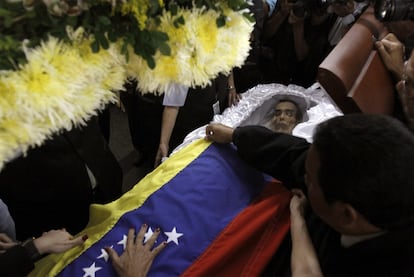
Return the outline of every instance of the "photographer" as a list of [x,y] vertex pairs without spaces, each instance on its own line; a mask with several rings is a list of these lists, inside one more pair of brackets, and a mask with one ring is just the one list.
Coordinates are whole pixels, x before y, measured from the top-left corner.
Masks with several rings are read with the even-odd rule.
[[368,2],[364,2],[351,0],[330,0],[330,10],[338,16],[329,33],[329,42],[332,47],[336,46],[353,24],[359,17],[369,6]]
[[414,52],[412,52],[411,57],[404,63],[404,53],[405,47],[397,38],[393,33],[390,33],[380,41],[376,42],[376,46],[384,63],[384,64],[393,76],[396,84],[396,88],[403,111],[406,122],[408,126],[411,130],[414,130]]
[[324,2],[317,0],[306,1],[302,0],[286,0],[279,2],[274,13],[270,19],[266,22],[264,30],[264,44],[269,55],[265,56],[264,65],[267,66],[264,71],[265,81],[270,83],[274,82],[286,84],[297,84],[305,87],[309,86],[315,82],[317,69],[320,63],[326,56],[329,52],[330,48],[327,38],[329,31],[336,17],[327,13]]
[[384,0],[375,1],[374,11],[378,20],[382,21],[390,32],[381,40],[376,42],[375,45],[379,53],[386,68],[390,71],[395,83],[403,114],[402,116],[396,115],[396,117],[402,118],[411,130],[414,130],[414,56],[412,51],[414,44],[414,2],[411,0],[400,0],[396,1]]

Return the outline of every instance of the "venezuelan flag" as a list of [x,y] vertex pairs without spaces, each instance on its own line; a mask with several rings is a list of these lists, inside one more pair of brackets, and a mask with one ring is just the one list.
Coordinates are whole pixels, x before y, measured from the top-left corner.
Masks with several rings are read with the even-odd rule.
[[87,227],[80,235],[88,234],[89,238],[83,245],[61,254],[50,255],[39,261],[30,276],[117,276],[106,253],[103,249],[107,246],[112,247],[120,254],[124,251],[128,229],[132,227],[139,229],[145,222],[149,227],[145,239],[149,238],[156,228],[162,229],[157,244],[167,240],[168,246],[156,257],[148,276],[254,276],[260,273],[280,244],[289,230],[289,210],[290,192],[283,188],[280,183],[248,166],[238,157],[233,145],[212,144],[201,139],[180,150],[142,180],[132,189],[114,202],[104,205],[92,205],[90,220]]

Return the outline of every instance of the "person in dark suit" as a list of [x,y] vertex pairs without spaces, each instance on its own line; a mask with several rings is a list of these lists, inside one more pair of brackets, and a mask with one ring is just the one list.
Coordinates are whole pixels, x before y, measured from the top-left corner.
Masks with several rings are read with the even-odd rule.
[[27,154],[7,163],[0,173],[0,197],[6,204],[15,223],[17,240],[22,240],[32,236],[40,236],[43,232],[53,229],[65,228],[71,233],[77,233],[85,227],[89,218],[89,204],[94,203],[107,203],[118,198],[122,192],[122,171],[100,131],[97,119],[95,116],[84,126],[60,133],[55,135],[41,146],[29,150]]
[[157,152],[160,135],[160,128],[162,120],[163,108],[163,96],[150,93],[144,93],[137,88],[137,80],[131,80],[125,84],[126,90],[120,93],[120,97],[128,117],[128,125],[132,143],[135,150],[139,153],[133,165],[139,166],[143,166],[146,170],[151,171],[155,158]]
[[[206,129],[207,138],[220,143],[232,142],[236,145],[239,155],[251,165],[260,170],[270,174],[281,181],[288,189],[295,189],[290,208],[291,212],[291,238],[286,239],[263,274],[267,276],[308,276],[313,275],[324,276],[414,276],[414,266],[411,261],[414,254],[414,242],[412,235],[414,228],[414,171],[414,134],[397,119],[383,115],[351,114],[330,119],[317,126],[312,145],[301,138],[281,133],[275,133],[262,126],[247,126],[234,129],[220,124],[210,124]],[[310,209],[305,205],[309,198]]]

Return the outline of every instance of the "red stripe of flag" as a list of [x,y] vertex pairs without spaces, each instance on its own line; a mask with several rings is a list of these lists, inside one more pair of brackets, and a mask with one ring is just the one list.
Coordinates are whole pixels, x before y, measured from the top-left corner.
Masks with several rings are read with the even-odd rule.
[[260,195],[235,218],[220,234],[216,239],[208,248],[182,275],[190,277],[199,276],[258,276],[263,270],[284,239],[290,227],[290,217],[289,206],[291,194],[288,190],[284,188],[280,182],[274,180],[267,185]]

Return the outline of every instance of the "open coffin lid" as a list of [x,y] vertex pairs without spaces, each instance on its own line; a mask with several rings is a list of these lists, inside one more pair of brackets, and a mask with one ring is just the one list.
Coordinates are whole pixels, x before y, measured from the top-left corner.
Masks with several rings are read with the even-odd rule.
[[361,16],[322,63],[320,65],[318,71],[318,81],[336,103],[343,113],[351,113],[356,112],[371,113],[392,114],[394,105],[394,87],[389,73],[385,67],[374,45],[375,38],[382,38],[387,32],[383,24],[375,18],[372,7],[370,7]]

